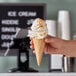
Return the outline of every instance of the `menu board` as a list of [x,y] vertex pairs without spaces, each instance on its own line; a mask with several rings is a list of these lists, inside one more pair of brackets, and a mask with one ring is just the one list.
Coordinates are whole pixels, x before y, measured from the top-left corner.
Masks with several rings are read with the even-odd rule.
[[31,26],[31,25],[34,20],[34,19],[39,17],[40,18],[45,19],[45,12],[46,14],[45,9],[45,4],[32,4],[20,3],[22,4],[18,3],[10,3],[12,4],[8,3],[10,4],[6,3],[8,4],[4,3],[6,4],[0,4],[0,49],[7,49],[9,46],[9,44],[11,41],[15,36],[16,32],[20,29],[25,28],[26,29]]

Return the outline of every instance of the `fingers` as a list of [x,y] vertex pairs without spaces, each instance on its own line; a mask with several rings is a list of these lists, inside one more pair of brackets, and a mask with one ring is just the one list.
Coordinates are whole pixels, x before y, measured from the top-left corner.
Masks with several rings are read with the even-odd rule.
[[35,51],[32,52],[35,54]]
[[48,35],[45,39],[46,44],[47,43],[50,43],[54,41],[55,38],[51,36]]
[[49,49],[44,51],[45,54],[62,54],[60,53],[59,53],[57,49],[51,48],[49,52]]
[[33,49],[34,49],[34,46],[32,38],[30,38],[30,48]]
[[46,54],[61,54],[59,50],[55,48],[54,48],[48,44],[46,44],[44,52]]
[[57,51],[58,50],[54,48],[50,48],[49,50],[48,46],[44,51],[45,54],[51,54],[49,55],[54,54],[58,54]]
[[32,38],[30,38],[30,48],[33,49],[33,52],[35,55],[34,46]]
[[33,41],[31,39],[30,44],[30,48],[34,48]]

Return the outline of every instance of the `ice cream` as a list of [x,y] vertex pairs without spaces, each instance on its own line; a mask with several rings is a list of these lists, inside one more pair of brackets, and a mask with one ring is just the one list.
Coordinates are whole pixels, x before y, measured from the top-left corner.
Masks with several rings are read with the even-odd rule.
[[38,66],[39,66],[41,62],[44,49],[45,44],[44,39],[47,35],[48,31],[47,33],[47,27],[45,21],[42,19],[39,18],[35,19],[31,27],[31,30],[29,30],[29,36],[33,38],[33,41],[36,55],[37,62]]

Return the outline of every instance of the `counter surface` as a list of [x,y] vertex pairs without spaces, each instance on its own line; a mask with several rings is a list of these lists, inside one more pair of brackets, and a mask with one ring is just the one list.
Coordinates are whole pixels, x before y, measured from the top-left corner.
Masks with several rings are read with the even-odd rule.
[[76,73],[1,73],[0,76],[76,76]]

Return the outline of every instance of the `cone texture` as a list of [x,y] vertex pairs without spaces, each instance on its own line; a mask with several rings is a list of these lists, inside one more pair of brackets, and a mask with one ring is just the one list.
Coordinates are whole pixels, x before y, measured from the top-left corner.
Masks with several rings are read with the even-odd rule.
[[36,58],[38,66],[40,66],[40,65],[42,58],[44,49],[45,43],[44,44],[44,39],[39,39],[33,38],[34,45],[36,56]]

